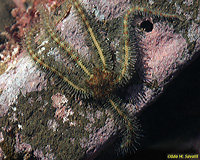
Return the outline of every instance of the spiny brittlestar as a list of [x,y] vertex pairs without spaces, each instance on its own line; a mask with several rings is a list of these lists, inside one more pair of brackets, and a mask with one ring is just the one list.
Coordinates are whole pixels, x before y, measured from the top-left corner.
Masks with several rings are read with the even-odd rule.
[[[82,99],[87,100],[91,100],[101,105],[112,109],[122,122],[123,127],[126,133],[121,143],[121,148],[129,148],[132,144],[137,143],[138,133],[139,128],[137,124],[136,119],[129,115],[126,111],[119,95],[119,90],[128,85],[134,77],[136,73],[135,66],[138,54],[138,46],[134,26],[130,25],[131,22],[134,17],[140,14],[153,15],[157,15],[160,17],[173,18],[177,17],[175,15],[163,14],[155,12],[139,7],[131,6],[127,11],[122,18],[117,20],[119,23],[118,25],[120,38],[120,42],[116,52],[114,53],[110,46],[109,40],[105,40],[101,34],[101,29],[107,31],[105,23],[97,20],[89,15],[81,5],[78,0],[73,0],[71,1],[65,1],[62,6],[61,12],[66,12],[60,20],[55,19],[49,11],[43,6],[39,8],[40,14],[39,12],[40,18],[39,23],[31,25],[34,26],[27,32],[26,39],[26,46],[29,53],[33,59],[43,70],[47,72],[48,77],[53,76],[57,81],[65,92]],[[57,27],[59,23],[62,23],[63,19],[68,16],[72,7],[75,11],[80,23],[85,31],[87,31],[86,36],[86,40],[90,49],[91,55],[84,57],[82,53],[78,53],[70,43],[66,41],[62,34],[58,31]]]

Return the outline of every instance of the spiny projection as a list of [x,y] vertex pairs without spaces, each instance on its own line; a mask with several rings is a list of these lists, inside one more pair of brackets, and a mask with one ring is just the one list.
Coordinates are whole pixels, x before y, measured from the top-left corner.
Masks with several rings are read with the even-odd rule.
[[[78,0],[74,0],[70,1],[66,1],[62,4],[63,12],[67,12],[58,20],[51,15],[45,6],[39,7],[40,17],[38,24],[33,24],[31,29],[26,33],[26,46],[30,55],[37,64],[39,64],[40,68],[47,72],[47,77],[54,77],[61,89],[70,94],[85,99],[85,100],[89,99],[94,102],[112,109],[114,113],[122,123],[124,136],[121,141],[120,147],[124,150],[128,148],[133,147],[139,137],[138,132],[139,129],[136,118],[129,115],[124,106],[125,106],[118,93],[120,89],[127,85],[135,75],[136,71],[135,66],[138,55],[138,44],[135,32],[135,26],[131,26],[131,20],[136,16],[143,14],[169,18],[176,18],[176,15],[163,14],[139,7],[131,6],[127,11],[122,18],[119,25],[121,29],[121,39],[119,50],[120,52],[114,57],[108,43],[104,42],[99,35],[94,23],[99,23],[87,13]],[[91,48],[92,54],[89,60],[83,57],[81,53],[77,53],[70,43],[65,40],[65,39],[56,27],[52,27],[62,22],[62,20],[70,14],[71,7],[75,9],[79,21],[83,29],[87,31],[86,35],[88,44]]]

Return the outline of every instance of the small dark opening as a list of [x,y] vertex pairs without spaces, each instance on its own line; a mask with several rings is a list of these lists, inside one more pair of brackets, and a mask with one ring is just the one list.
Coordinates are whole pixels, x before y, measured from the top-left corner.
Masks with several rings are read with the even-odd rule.
[[153,29],[153,25],[149,20],[145,20],[147,21],[143,21],[140,25],[140,29],[141,27],[144,31],[148,32],[151,32]]

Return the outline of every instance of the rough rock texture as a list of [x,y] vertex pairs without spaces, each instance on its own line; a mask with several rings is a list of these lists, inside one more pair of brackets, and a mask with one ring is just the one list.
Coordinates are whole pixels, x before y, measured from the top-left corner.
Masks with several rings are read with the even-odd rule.
[[[15,0],[16,8],[11,12],[17,21],[5,34],[7,36],[8,42],[1,45],[4,50],[0,53],[1,59],[0,92],[0,158],[5,157],[13,159],[13,157],[22,157],[25,159],[32,157],[40,159],[72,159],[95,159],[107,146],[116,145],[115,140],[119,137],[118,130],[121,126],[116,123],[115,115],[107,108],[100,106],[93,106],[77,100],[77,103],[70,99],[70,95],[65,95],[62,90],[54,86],[54,80],[45,78],[45,73],[39,70],[28,54],[24,46],[24,32],[23,28],[29,27],[29,23],[32,18],[37,18],[36,7],[40,1],[35,1],[26,12],[23,2],[19,0]],[[143,3],[136,1],[132,2],[133,4],[150,8],[155,11],[172,14],[176,14],[181,17],[183,23],[169,22],[167,19],[162,21],[158,20],[154,21],[154,17],[142,15],[136,17],[133,21],[133,25],[138,26],[144,21],[148,20],[153,23],[153,30],[149,32],[143,32],[137,36],[140,44],[140,58],[137,63],[137,71],[143,84],[135,84],[128,86],[125,98],[131,102],[125,106],[131,113],[140,114],[153,101],[163,92],[163,88],[188,64],[199,54],[200,46],[200,13],[199,2],[194,0],[173,1],[168,1],[161,3],[155,0]],[[115,18],[121,18],[129,6],[131,1],[125,0],[118,0],[114,2],[101,0],[96,1],[90,0],[83,0],[83,5],[88,12],[95,15],[97,20],[115,21]],[[88,54],[88,48],[84,41],[84,31],[80,30],[80,26],[79,21],[73,18],[74,15],[73,10],[66,19],[58,26],[67,39],[76,49],[81,54]],[[114,49],[119,44],[118,40],[119,36],[111,34],[109,38],[112,40],[111,45]],[[199,146],[199,141],[196,141],[190,145]],[[56,1],[47,1],[51,5]],[[17,27],[19,32],[14,32]]]

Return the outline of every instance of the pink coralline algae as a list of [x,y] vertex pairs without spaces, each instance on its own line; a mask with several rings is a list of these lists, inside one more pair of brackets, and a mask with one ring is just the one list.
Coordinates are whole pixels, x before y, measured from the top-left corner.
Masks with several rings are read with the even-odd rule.
[[113,1],[109,0],[105,1],[101,1],[97,2],[98,1],[83,0],[83,4],[85,7],[91,14],[94,13],[97,19],[102,20],[106,19],[107,20],[108,20],[119,17],[124,14],[127,8],[127,6],[130,2],[130,0],[117,0]]
[[[36,149],[33,154],[34,154],[35,157],[37,157],[37,159],[48,160],[54,160],[55,158],[54,154],[49,153],[47,152],[45,155],[41,150]],[[45,148],[47,151],[50,151],[51,150],[49,145],[48,144]]]
[[18,134],[16,134],[16,139],[15,150],[16,152],[20,152],[24,151],[27,152],[27,153],[32,151],[31,145],[30,144],[22,143],[21,142],[21,136]]
[[[53,10],[55,6],[59,8],[62,1],[50,0],[42,1],[34,0],[27,10],[24,4],[25,0],[13,0],[17,7],[13,9],[12,14],[17,21],[3,33],[9,41],[0,45],[3,50],[0,54],[0,111],[0,136],[0,159],[6,156],[5,149],[5,139],[11,137],[7,136],[14,130],[12,144],[14,152],[17,153],[29,154],[39,159],[54,159],[62,157],[65,159],[79,159],[86,157],[85,159],[94,159],[108,146],[114,144],[120,128],[121,124],[116,124],[115,115],[108,109],[101,106],[96,106],[86,103],[78,98],[72,104],[71,95],[60,90],[54,84],[54,80],[45,76],[45,72],[38,69],[26,50],[25,41],[25,33],[32,24],[39,20],[39,12],[37,7],[45,2],[46,7]],[[141,114],[143,110],[163,92],[163,88],[180,72],[182,68],[193,60],[199,53],[200,48],[199,19],[200,8],[196,9],[196,15],[191,13],[172,0],[168,3],[174,4],[174,10],[169,10],[170,13],[177,13],[183,19],[184,23],[174,25],[168,18],[154,22],[155,16],[142,12],[143,14],[136,14],[131,23],[136,29],[137,42],[139,47],[138,52],[139,57],[136,64],[136,68],[139,78],[142,83],[128,85],[124,97],[130,101],[124,107],[132,114]],[[87,34],[83,27],[73,6],[69,13],[62,22],[55,27],[72,47],[81,55],[87,59],[91,59],[91,50],[87,43]],[[89,15],[93,15],[97,21],[112,23],[123,26],[121,19],[133,1],[125,0],[108,1],[102,0],[95,1],[91,0],[82,0],[81,3]],[[110,48],[115,55],[120,44],[121,35],[107,35],[105,29],[100,36],[106,41],[110,41]],[[141,22],[149,20],[153,24],[153,28],[149,33],[139,27]],[[35,124],[37,119],[40,130],[35,126],[36,130],[32,133],[28,133],[31,129],[31,124]],[[183,0],[183,4],[190,7],[196,4],[191,0]],[[199,147],[199,141],[194,142],[196,143],[191,142],[190,146]],[[151,1],[152,6],[160,5]],[[180,22],[176,19],[172,19],[173,22]],[[27,98],[28,102],[20,101]],[[44,116],[39,117],[41,112]],[[25,120],[22,117],[28,116]],[[145,1],[144,6],[148,6]],[[167,13],[169,9],[164,9]],[[189,14],[190,21],[187,20]],[[133,3],[139,3],[138,0]],[[47,114],[53,111],[53,114]],[[14,31],[18,28],[18,32]],[[107,36],[111,36],[110,40]],[[46,135],[43,135],[44,131]]]
[[[55,94],[57,95],[53,95],[51,99],[53,100],[53,107],[57,108],[55,113],[55,117],[59,119],[62,118],[63,120],[64,121],[62,122],[69,121],[68,116],[73,115],[74,113],[69,106],[67,106],[68,99],[63,95],[59,93]],[[71,122],[70,124],[72,124]]]
[[157,81],[159,85],[165,80],[168,75],[170,75],[177,70],[179,66],[185,62],[189,56],[188,56],[183,52],[188,49],[187,48],[187,44],[185,39],[179,34],[174,33],[174,30],[169,27],[168,24],[164,23],[165,24],[155,23],[154,28],[151,33],[146,33],[145,37],[143,38],[142,39],[142,46],[144,54],[144,58],[143,59],[145,67],[146,70],[141,71],[143,72],[144,78],[148,83],[148,81],[157,80]]

